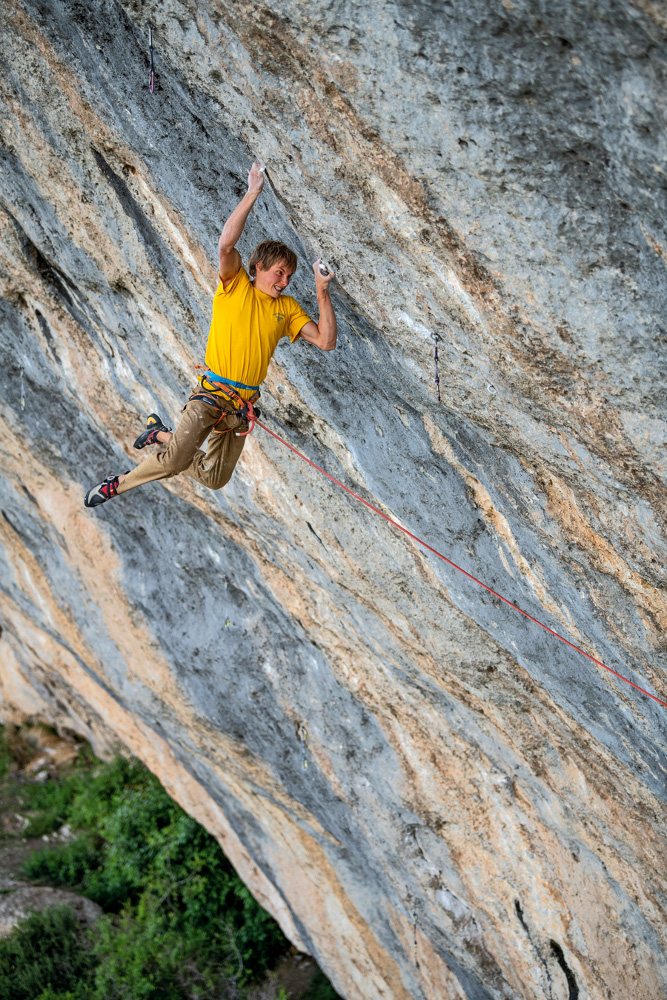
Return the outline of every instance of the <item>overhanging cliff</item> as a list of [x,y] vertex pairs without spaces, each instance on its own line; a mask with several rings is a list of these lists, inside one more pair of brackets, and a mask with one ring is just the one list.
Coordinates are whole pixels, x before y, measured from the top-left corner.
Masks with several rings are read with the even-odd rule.
[[[92,513],[81,506],[85,487],[137,460],[130,445],[151,409],[177,420],[208,332],[218,234],[255,157],[266,159],[273,182],[251,216],[241,250],[271,234],[295,246],[302,262],[292,288],[307,309],[315,307],[309,263],[319,252],[336,263],[339,348],[330,355],[304,345],[279,347],[262,394],[267,422],[326,469],[525,610],[640,686],[665,699],[666,428],[666,19],[654,2],[367,3],[134,2],[8,1],[2,8],[2,204],[0,214],[2,461],[0,690],[4,717],[38,711],[104,745],[117,736],[147,762],[175,798],[214,833],[255,894],[348,998],[654,998],[667,995],[664,856],[666,710],[559,642],[362,508],[259,429],[251,436],[230,486],[214,494],[185,479],[144,487]],[[154,28],[156,87],[148,91],[148,24]],[[433,386],[435,334],[439,339],[441,403]]]

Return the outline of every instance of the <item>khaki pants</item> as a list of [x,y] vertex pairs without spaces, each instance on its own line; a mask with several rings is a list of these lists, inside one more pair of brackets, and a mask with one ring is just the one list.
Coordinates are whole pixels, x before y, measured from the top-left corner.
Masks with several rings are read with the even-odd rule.
[[[148,457],[124,478],[118,489],[118,494],[123,494],[129,490],[149,482],[173,477],[182,473],[189,476],[209,488],[215,490],[222,488],[229,480],[242,451],[246,438],[236,436],[236,430],[247,430],[247,423],[239,416],[234,415],[224,416],[215,430],[225,430],[230,428],[227,433],[211,433],[220,415],[220,411],[199,400],[189,401],[168,445],[161,445],[158,452]],[[211,437],[206,453],[200,448],[210,433]]]

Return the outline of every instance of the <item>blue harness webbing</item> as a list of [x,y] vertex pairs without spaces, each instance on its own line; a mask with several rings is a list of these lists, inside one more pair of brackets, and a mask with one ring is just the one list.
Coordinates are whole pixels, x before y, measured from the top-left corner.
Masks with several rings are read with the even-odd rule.
[[237,388],[244,389],[250,391],[258,391],[260,386],[248,385],[244,383],[227,379],[220,376],[210,370],[209,370],[201,377],[211,382],[218,382]]

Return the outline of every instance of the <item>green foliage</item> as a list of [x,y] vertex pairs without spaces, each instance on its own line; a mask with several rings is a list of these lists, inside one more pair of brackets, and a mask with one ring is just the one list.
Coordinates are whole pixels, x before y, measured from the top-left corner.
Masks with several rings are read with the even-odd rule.
[[34,1000],[88,1000],[90,995],[84,985],[78,984],[76,988],[76,992],[67,991],[63,993],[54,991],[50,986],[44,989]]
[[192,995],[195,989],[206,995],[242,997],[240,989],[246,978],[235,953],[233,937],[225,933],[225,928],[210,928],[210,934],[203,930],[198,933],[189,932],[185,938],[173,928],[167,914],[153,908],[148,913],[136,915],[128,908],[114,921],[108,917],[102,921],[96,951],[100,964],[97,969],[93,997],[97,1000],[126,996],[138,1000],[179,1000]]
[[318,969],[312,982],[309,987],[303,995],[302,1000],[342,1000],[342,997],[338,994],[322,971]]
[[71,842],[54,849],[48,849],[33,853],[23,865],[23,871],[29,878],[51,884],[80,890],[87,885],[94,872],[99,868],[102,860],[102,843],[88,834],[83,834]]
[[0,779],[9,772],[10,765],[12,760],[12,756],[6,738],[5,727],[0,726]]
[[67,991],[66,992],[54,991],[50,986],[43,990],[34,1000],[89,1000],[90,995],[86,987],[82,984],[78,984],[75,992]]
[[[114,996],[139,1000],[181,1000],[186,997],[220,995],[223,987],[228,995],[261,978],[288,946],[275,922],[258,905],[210,835],[169,798],[155,778],[137,761],[120,758],[87,774],[76,769],[62,781],[58,792],[48,784],[31,787],[29,804],[83,831],[69,844],[47,848],[33,855],[23,868],[28,877],[78,890],[98,903],[110,914],[96,925],[93,953],[97,965],[87,995],[93,1000],[111,1000]],[[56,994],[39,1000],[64,1000]]]
[[[261,981],[287,950],[287,943],[277,925],[257,904],[212,837],[169,798],[155,778],[135,759],[120,758],[102,764],[83,746],[76,761],[57,779],[41,783],[22,780],[17,786],[22,812],[30,818],[29,836],[42,836],[69,824],[75,839],[33,852],[23,870],[32,879],[78,891],[100,904],[105,912],[90,931],[81,930],[72,911],[62,907],[32,915],[0,943],[0,1000],[143,1000],[241,1000],[249,996],[287,1000],[284,989]],[[25,767],[34,751],[20,735],[0,729],[0,776],[14,762]],[[319,976],[308,994],[309,1000],[338,1000],[326,978]]]
[[89,829],[96,825],[101,810],[107,809],[115,794],[132,780],[134,761],[118,758],[109,764],[94,769],[90,766],[95,760],[90,753],[82,749],[74,766],[59,780],[24,785],[22,796],[24,805],[28,812],[35,813],[24,835],[31,837],[40,837],[56,830],[66,822],[83,829]]
[[32,913],[16,927],[12,934],[0,941],[0,1000],[35,1000],[46,986],[68,990],[87,978],[94,963],[90,953],[90,945],[84,933],[79,928],[76,917],[69,907],[57,906],[38,913]]
[[307,991],[303,995],[302,1000],[343,1000],[336,992],[330,982],[322,972],[318,970]]

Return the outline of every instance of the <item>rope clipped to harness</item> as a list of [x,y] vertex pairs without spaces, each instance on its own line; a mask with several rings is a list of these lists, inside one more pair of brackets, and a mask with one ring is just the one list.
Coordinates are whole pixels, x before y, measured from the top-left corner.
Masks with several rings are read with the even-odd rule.
[[248,424],[248,430],[241,432],[237,432],[237,436],[248,436],[254,429],[257,419],[254,407],[252,401],[248,400],[243,400],[242,403],[242,410],[241,410],[243,418]]
[[[249,425],[246,431],[236,431],[236,436],[246,436],[253,431],[258,418],[261,414],[259,408],[254,406],[260,394],[258,390],[250,400],[244,399],[232,385],[217,381],[213,383],[205,374],[197,376],[200,388],[199,392],[195,390],[190,396],[188,402],[198,400],[220,410],[220,415],[212,432],[222,434],[231,432],[235,428],[218,429],[217,424],[221,423],[226,416],[237,416]],[[224,408],[222,400],[232,405],[231,409]],[[194,365],[195,369],[203,369],[208,370],[205,365]]]

